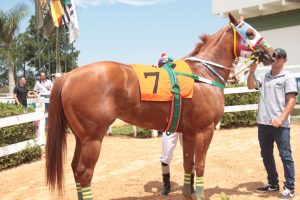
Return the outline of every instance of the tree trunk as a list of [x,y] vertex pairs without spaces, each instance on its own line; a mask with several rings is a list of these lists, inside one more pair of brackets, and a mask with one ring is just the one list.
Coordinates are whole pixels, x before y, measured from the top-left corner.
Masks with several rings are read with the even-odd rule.
[[14,86],[15,88],[14,72],[14,68],[13,64],[12,57],[10,50],[8,50],[7,53],[7,60],[8,72],[9,88],[9,93],[12,94],[13,92]]

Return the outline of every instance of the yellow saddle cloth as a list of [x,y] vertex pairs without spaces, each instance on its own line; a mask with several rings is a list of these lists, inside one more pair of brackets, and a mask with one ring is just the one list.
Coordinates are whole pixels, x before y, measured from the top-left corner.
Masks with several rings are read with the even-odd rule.
[[[146,101],[169,101],[172,99],[173,95],[171,91],[171,83],[168,74],[165,70],[151,66],[148,66],[140,64],[132,64],[132,66],[135,71],[139,81],[141,96],[141,100]],[[176,75],[179,84],[181,96],[183,98],[192,98],[194,86],[194,80],[190,77],[180,75]],[[174,70],[176,72],[183,72],[191,74],[192,72],[188,64],[183,60],[178,60],[174,62],[176,66]]]

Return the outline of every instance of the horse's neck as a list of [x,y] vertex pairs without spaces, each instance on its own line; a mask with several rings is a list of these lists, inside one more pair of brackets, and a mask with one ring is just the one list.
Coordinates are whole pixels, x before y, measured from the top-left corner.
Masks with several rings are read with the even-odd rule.
[[[194,57],[196,57],[219,64],[227,68],[232,68],[232,64],[233,58],[232,51],[230,48],[224,49],[226,48],[215,47],[211,47],[208,52],[201,51]],[[229,76],[230,70],[226,69],[219,68],[214,66],[212,66],[217,73],[223,77],[226,82]],[[219,80],[216,76],[211,73],[209,69],[205,68],[204,71],[202,68],[201,73],[213,79],[219,81]]]

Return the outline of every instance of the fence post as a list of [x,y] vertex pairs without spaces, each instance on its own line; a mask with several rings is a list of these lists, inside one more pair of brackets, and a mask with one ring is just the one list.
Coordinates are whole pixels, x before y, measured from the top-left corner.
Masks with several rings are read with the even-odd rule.
[[37,104],[36,102],[36,110],[35,108],[36,112],[37,112],[41,113],[41,117],[42,116],[40,120],[39,119],[37,134],[37,143],[40,145],[44,145],[45,143],[45,122],[46,124],[45,116],[45,112],[44,114],[45,109],[45,105],[44,101],[42,104],[42,102],[38,102]]
[[109,126],[108,130],[107,131],[107,135],[112,135],[112,126]]
[[156,130],[152,130],[152,137],[158,137],[158,131]]
[[134,136],[135,137],[137,137],[137,129],[139,129],[135,126],[131,127],[133,128]]
[[221,121],[221,119],[215,127],[218,131],[220,129]]

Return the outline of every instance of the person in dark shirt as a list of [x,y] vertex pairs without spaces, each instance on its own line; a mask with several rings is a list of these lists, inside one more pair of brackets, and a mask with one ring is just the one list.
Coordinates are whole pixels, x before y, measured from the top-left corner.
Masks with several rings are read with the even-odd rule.
[[26,81],[25,77],[21,77],[19,80],[19,82],[15,87],[13,91],[13,95],[16,105],[24,105],[22,106],[27,107],[27,97],[34,97],[34,95],[29,95],[28,90],[25,85],[26,85]]

